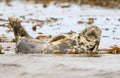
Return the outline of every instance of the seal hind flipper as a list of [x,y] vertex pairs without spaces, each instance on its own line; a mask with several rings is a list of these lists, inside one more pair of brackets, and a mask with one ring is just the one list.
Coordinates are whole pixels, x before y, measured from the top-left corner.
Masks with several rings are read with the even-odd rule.
[[14,32],[14,35],[17,42],[20,36],[21,37],[29,37],[30,38],[31,37],[32,38],[27,32],[23,26],[21,24],[20,20],[18,18],[8,17],[9,23],[12,28]]

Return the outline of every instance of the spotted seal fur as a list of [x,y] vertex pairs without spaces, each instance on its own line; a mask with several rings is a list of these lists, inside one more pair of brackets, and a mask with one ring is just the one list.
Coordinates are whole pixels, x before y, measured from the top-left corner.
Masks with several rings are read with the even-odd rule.
[[96,26],[89,26],[87,27],[81,32],[69,34],[60,34],[55,36],[50,39],[39,40],[35,39],[28,34],[21,24],[19,19],[17,18],[9,17],[9,22],[11,26],[13,29],[16,40],[17,40],[16,45],[16,53],[27,54],[32,54],[36,53],[41,54],[41,53],[46,54],[50,54],[56,51],[62,52],[62,54],[65,54],[70,51],[75,52],[81,53],[88,52],[97,52],[98,48],[100,42],[101,32],[100,28]]

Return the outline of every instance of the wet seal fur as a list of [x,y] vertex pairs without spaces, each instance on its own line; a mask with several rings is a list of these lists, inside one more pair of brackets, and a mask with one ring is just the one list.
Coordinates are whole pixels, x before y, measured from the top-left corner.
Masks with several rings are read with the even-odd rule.
[[21,24],[19,19],[17,18],[9,17],[9,22],[11,26],[12,27],[14,32],[15,38],[17,40],[16,45],[16,53],[25,54],[37,54],[35,53],[40,54],[38,53],[43,54],[50,54],[54,52],[61,52],[62,54],[66,54],[66,53],[71,51],[72,52],[77,52],[78,54],[83,53],[91,53],[98,52],[98,48],[100,41],[101,35],[101,31],[99,27],[95,26],[88,26],[81,32],[69,34],[60,34],[55,36],[50,39],[46,39],[40,40],[35,39],[28,34]]

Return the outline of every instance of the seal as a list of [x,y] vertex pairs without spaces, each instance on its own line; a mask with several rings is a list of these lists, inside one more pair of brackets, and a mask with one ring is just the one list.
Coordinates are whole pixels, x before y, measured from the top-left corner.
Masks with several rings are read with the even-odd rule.
[[20,20],[17,18],[9,17],[8,20],[9,18],[9,23],[11,26],[14,32],[15,37],[16,41],[16,53],[25,54],[33,54],[35,53],[40,54],[38,53],[43,54],[47,54],[56,53],[65,54],[70,52],[75,53],[79,53],[77,54],[84,53],[91,53],[98,52],[99,42],[100,44],[101,33],[101,29],[99,27],[95,26],[87,26],[83,31],[71,33],[72,34],[59,34],[55,36],[54,36],[50,39],[45,39],[39,40],[34,38],[27,33],[25,29],[21,24]]

